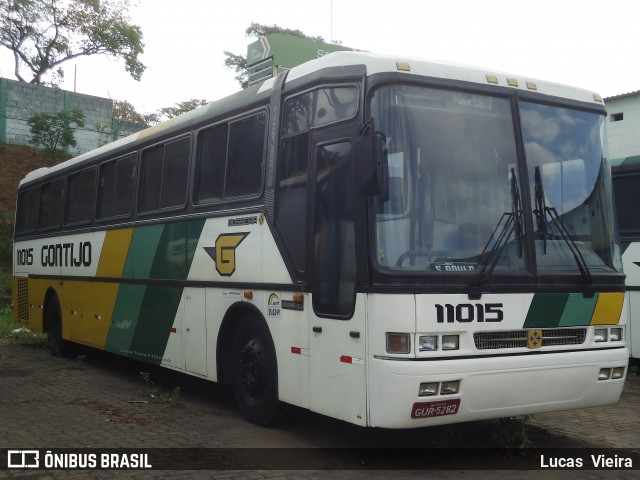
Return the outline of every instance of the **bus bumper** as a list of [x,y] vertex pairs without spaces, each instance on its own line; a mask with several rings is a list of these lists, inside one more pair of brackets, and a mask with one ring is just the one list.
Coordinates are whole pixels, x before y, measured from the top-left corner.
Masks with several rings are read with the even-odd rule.
[[[623,348],[526,355],[507,355],[491,357],[429,361],[408,359],[394,360],[386,358],[371,358],[369,373],[369,426],[387,428],[411,428],[532,414],[551,411],[599,406],[617,402],[623,389],[629,355],[628,348]],[[458,394],[440,394],[442,383],[460,381]],[[420,384],[438,384],[437,395],[419,396]],[[621,378],[610,378],[614,368],[618,374],[623,369]],[[603,375],[609,372],[609,379],[598,379],[602,370]]]

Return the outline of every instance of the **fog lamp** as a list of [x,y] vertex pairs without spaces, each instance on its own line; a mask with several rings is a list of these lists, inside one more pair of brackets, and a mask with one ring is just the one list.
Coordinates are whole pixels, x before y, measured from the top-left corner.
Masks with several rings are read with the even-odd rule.
[[617,368],[613,368],[611,378],[614,379],[619,379],[624,377],[624,367],[615,367]]
[[594,339],[596,343],[606,342],[608,337],[607,333],[607,329],[606,329],[599,328],[594,330]]
[[387,333],[386,340],[386,348],[388,353],[395,354],[406,354],[410,353],[410,335],[401,333]]
[[419,351],[434,351],[438,349],[438,335],[431,335],[427,336],[419,336]]
[[443,395],[457,394],[459,391],[460,381],[458,380],[459,381],[454,381],[442,382],[440,393]]
[[610,378],[611,374],[611,369],[609,368],[601,368],[598,375],[598,380],[607,380]]
[[442,338],[442,350],[458,350],[459,348],[459,335],[443,335]]
[[432,396],[437,394],[439,385],[438,383],[421,383],[420,385],[419,392],[419,396]]
[[623,339],[623,329],[621,328],[611,328],[609,331],[609,340],[613,342],[618,341],[622,341]]

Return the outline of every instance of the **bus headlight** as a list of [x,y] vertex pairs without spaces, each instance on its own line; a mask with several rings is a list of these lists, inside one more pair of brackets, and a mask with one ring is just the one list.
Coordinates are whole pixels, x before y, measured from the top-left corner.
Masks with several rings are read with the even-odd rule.
[[438,335],[431,335],[427,336],[419,336],[419,352],[428,351],[434,351],[438,349]]
[[614,379],[619,379],[624,377],[624,367],[615,367],[617,368],[613,368],[611,378]]
[[411,349],[410,344],[410,335],[405,333],[386,333],[386,345],[387,353],[394,354],[406,354],[410,353]]
[[440,393],[443,395],[457,394],[459,391],[460,381],[455,380],[457,381],[454,381],[442,382]]
[[442,338],[442,350],[458,350],[459,348],[459,335],[443,335]]
[[611,369],[609,368],[601,368],[598,375],[598,379],[599,381],[604,380],[608,380],[611,376]]
[[609,331],[609,340],[613,342],[616,341],[622,341],[623,339],[623,329],[621,328],[611,328]]
[[439,386],[439,383],[421,383],[420,385],[419,392],[419,396],[430,396],[437,395]]
[[607,329],[599,328],[598,328],[594,330],[594,340],[597,344],[598,343],[606,342],[608,337],[607,333]]

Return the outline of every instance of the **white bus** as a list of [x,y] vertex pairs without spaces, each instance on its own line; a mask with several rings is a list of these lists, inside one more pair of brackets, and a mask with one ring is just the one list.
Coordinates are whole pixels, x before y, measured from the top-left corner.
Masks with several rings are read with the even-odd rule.
[[53,167],[32,172],[20,183],[15,232],[14,315],[19,324],[47,334],[54,352],[76,342],[232,386],[239,408],[248,421],[269,424],[286,403],[359,425],[392,428],[417,427],[609,404],[619,399],[628,362],[623,314],[624,278],[616,235],[608,164],[602,154],[603,102],[591,92],[496,72],[364,53],[340,52],[309,62],[246,90]]
[[631,363],[636,365],[640,364],[640,324],[637,319],[640,308],[640,156],[632,156],[611,160],[614,197],[621,245],[623,266],[626,277],[626,284],[627,288],[626,301],[628,308],[627,331],[628,345]]

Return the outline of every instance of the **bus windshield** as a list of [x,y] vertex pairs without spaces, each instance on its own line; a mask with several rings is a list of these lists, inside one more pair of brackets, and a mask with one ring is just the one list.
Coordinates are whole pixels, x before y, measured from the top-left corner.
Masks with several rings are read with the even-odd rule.
[[[389,168],[389,194],[387,199],[377,199],[376,224],[376,256],[379,267],[390,272],[417,272],[447,275],[453,273],[473,275],[491,263],[496,272],[523,272],[531,269],[576,272],[583,270],[574,253],[576,249],[591,272],[619,270],[611,203],[607,199],[606,172],[601,150],[602,116],[563,108],[520,102],[520,110],[523,132],[516,132],[511,99],[467,92],[403,85],[391,85],[375,90],[371,108],[377,130],[386,136]],[[520,134],[524,138],[527,178],[522,180],[516,140]],[[534,232],[527,232],[524,210],[530,209]],[[535,250],[527,252],[526,235],[534,237]],[[531,199],[524,198],[522,185],[527,184]],[[536,185],[536,167],[539,172]]]

